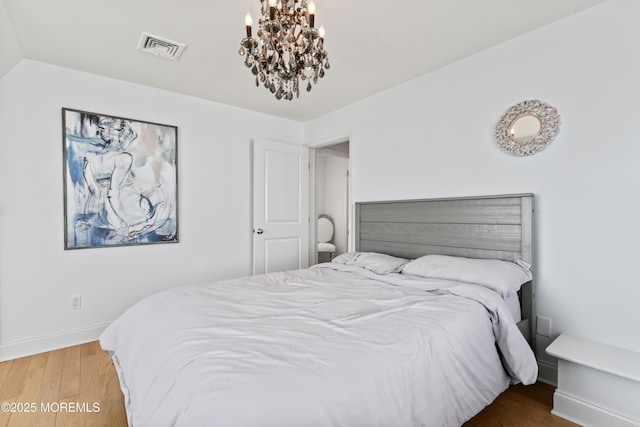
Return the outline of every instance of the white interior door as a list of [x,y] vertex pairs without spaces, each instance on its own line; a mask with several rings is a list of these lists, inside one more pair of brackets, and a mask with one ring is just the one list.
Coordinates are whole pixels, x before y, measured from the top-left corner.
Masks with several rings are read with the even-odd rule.
[[258,274],[307,268],[309,264],[309,150],[305,147],[275,142],[258,140],[253,143],[253,273]]

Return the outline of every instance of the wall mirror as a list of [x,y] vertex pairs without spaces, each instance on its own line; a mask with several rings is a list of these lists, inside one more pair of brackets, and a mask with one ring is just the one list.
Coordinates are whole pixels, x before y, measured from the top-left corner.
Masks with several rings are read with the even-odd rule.
[[526,100],[509,108],[496,125],[496,139],[498,144],[504,151],[516,156],[528,156],[543,150],[555,137],[559,130],[560,117],[555,108],[539,100]]

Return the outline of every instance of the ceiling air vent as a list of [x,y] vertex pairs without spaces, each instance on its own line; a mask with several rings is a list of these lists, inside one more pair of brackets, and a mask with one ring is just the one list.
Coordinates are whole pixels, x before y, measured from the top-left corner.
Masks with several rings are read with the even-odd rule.
[[187,45],[177,42],[155,35],[143,32],[138,45],[138,50],[143,52],[173,60],[178,60]]

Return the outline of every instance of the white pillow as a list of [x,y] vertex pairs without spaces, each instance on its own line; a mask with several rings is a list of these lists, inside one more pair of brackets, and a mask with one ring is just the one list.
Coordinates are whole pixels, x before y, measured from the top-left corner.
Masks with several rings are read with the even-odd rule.
[[533,278],[528,264],[522,261],[512,262],[490,259],[477,259],[440,255],[426,255],[404,265],[401,273],[405,274],[429,278],[449,280],[481,285],[491,289],[504,297],[517,293],[521,286]]
[[366,252],[352,252],[348,253],[342,254],[332,260],[332,262],[347,265],[351,265],[367,269],[377,274],[387,274],[397,272],[399,272],[408,261],[407,259],[395,257],[385,254]]

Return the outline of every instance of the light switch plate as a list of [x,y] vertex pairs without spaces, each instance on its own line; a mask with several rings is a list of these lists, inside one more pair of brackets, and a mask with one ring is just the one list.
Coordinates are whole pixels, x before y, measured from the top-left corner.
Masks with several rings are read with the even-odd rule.
[[551,332],[552,320],[549,318],[541,316],[537,316],[536,331],[537,334],[547,337],[551,337]]

